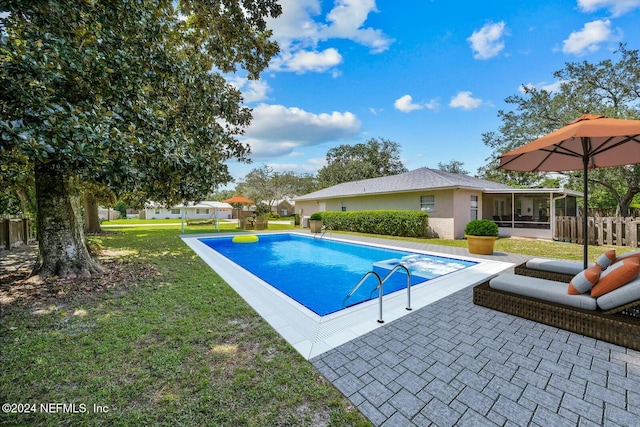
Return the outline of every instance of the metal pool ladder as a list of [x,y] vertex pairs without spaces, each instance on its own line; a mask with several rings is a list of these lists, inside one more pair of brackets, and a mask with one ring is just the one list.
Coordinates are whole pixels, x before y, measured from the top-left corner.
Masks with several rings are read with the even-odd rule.
[[379,316],[378,323],[384,323],[383,316],[382,299],[383,301],[383,285],[391,276],[395,271],[401,268],[405,270],[407,274],[407,305],[406,310],[412,310],[411,305],[411,274],[408,268],[402,264],[397,264],[386,274],[384,278],[381,278],[379,274],[372,270],[366,273],[352,289],[344,299],[342,306],[345,307],[348,300],[359,288],[370,275],[374,275],[378,281],[378,285],[370,292],[370,299],[374,292],[379,289]]
[[[314,235],[314,240],[317,236],[318,237],[321,239],[323,238],[328,230],[330,231],[333,230],[325,225],[321,228],[321,233],[322,234],[316,233]],[[317,235],[319,234],[319,236]]]

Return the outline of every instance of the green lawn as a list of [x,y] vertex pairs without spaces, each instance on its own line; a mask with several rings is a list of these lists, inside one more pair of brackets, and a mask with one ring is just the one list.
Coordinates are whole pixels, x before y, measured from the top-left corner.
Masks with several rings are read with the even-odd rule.
[[[43,307],[36,315],[33,307],[3,307],[0,329],[1,402],[36,403],[37,414],[0,414],[0,424],[29,425],[190,425],[241,426],[368,425],[367,420],[328,382],[235,293],[230,287],[179,239],[179,229],[160,227],[123,228],[117,233],[94,238],[110,253],[134,263],[151,266],[145,270],[157,270],[158,277],[123,288],[116,288],[90,297],[80,297]],[[88,411],[83,414],[44,414],[40,412],[40,403],[83,403]],[[108,413],[93,413],[93,404],[108,408]]]
[[[152,276],[124,287],[115,282],[110,290],[37,306],[0,306],[2,317],[0,325],[0,402],[36,404],[36,414],[0,414],[0,425],[166,425],[267,426],[368,425],[367,421],[351,404],[260,317],[213,271],[179,239],[180,225],[168,227],[131,227],[90,239],[105,250],[103,263],[115,258]],[[580,260],[582,252],[581,245],[514,239],[498,239],[495,250]],[[41,413],[40,404],[75,403],[86,414]],[[403,239],[439,244],[466,246],[466,242],[426,239]],[[188,227],[187,233],[214,232],[213,226]],[[607,248],[591,247],[590,254],[593,259]],[[94,413],[94,405],[108,409],[108,413]],[[621,253],[631,248],[615,248]]]

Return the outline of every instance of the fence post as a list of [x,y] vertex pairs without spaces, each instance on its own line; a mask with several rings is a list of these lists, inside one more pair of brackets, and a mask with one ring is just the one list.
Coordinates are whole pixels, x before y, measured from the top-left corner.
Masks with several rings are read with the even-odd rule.
[[0,219],[0,247],[7,249],[11,248],[10,247],[9,228],[9,223],[8,219],[4,218]]
[[626,242],[627,246],[634,247],[638,247],[638,225],[640,222],[632,218],[628,223],[628,226],[626,235],[627,239]]
[[22,226],[24,243],[26,245],[30,244],[29,243],[29,219],[23,217],[22,220]]

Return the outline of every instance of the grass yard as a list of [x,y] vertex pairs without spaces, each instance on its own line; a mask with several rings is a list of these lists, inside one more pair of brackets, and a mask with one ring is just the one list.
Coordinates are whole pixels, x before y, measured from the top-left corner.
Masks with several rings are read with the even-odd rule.
[[[102,248],[99,258],[112,272],[104,277],[78,283],[54,281],[36,288],[23,283],[10,293],[11,282],[0,284],[0,403],[29,404],[21,408],[31,413],[0,413],[0,425],[110,425],[321,426],[369,425],[368,421],[327,381],[265,322],[213,271],[179,239],[180,223],[159,227],[133,224],[126,220],[131,227],[109,228],[107,234],[90,237],[91,247]],[[572,259],[582,259],[582,245],[518,239],[498,239],[495,251]],[[466,241],[394,238],[436,244],[466,246]],[[215,232],[215,226],[188,226],[187,233]],[[609,247],[590,247],[590,259],[594,259]],[[288,229],[289,224],[270,225],[270,229]],[[617,248],[617,252],[622,253],[632,248]]]
[[[103,262],[124,263],[124,271],[143,270],[145,278],[122,286],[115,282],[104,290],[34,305],[21,300],[2,306],[2,321],[0,325],[0,403],[35,404],[35,413],[0,414],[0,424],[19,425],[156,425],[275,426],[368,425],[368,421],[328,382],[290,346],[196,255],[179,238],[179,228],[148,227],[144,228],[124,228],[117,233],[91,238],[104,248]],[[76,413],[42,413],[40,404],[75,403]],[[206,231],[193,227],[195,232]]]
[[[568,260],[583,260],[583,248],[582,244],[576,244],[533,239],[517,238],[500,238],[496,240],[494,250],[497,253],[501,252],[530,255],[535,257],[550,258],[556,258]],[[407,237],[385,236],[373,234],[368,234],[332,231],[332,233],[339,234],[349,234],[396,240],[409,241],[429,244],[462,247],[468,247],[467,240],[424,239]],[[603,252],[614,249],[618,255],[638,248],[602,245],[604,246],[589,246],[589,261],[594,262]]]

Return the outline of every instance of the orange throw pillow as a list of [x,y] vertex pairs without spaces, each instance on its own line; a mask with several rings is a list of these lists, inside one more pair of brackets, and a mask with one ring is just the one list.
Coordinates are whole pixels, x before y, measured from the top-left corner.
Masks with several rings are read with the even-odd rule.
[[597,264],[593,266],[586,269],[582,271],[572,278],[569,284],[568,290],[568,294],[573,295],[578,295],[590,291],[599,280],[602,269],[600,265]]
[[640,260],[636,258],[629,258],[614,264],[609,267],[601,274],[600,279],[591,291],[591,297],[598,297],[616,289],[624,285],[639,275],[640,271]]
[[597,260],[596,259],[596,264],[598,265],[604,270],[606,269],[616,261],[616,253],[615,249],[612,249],[608,251],[599,256]]

